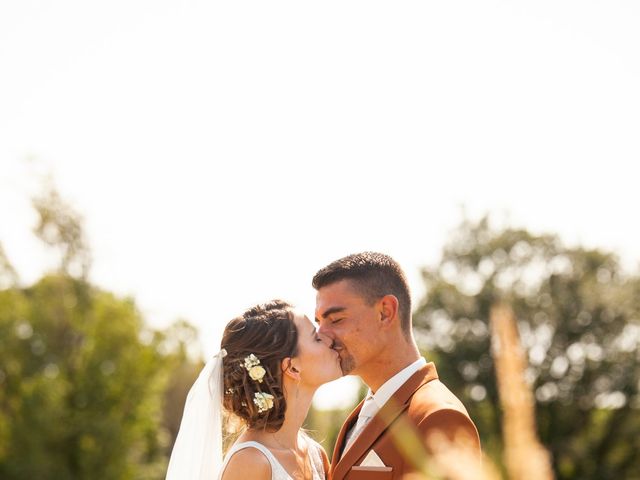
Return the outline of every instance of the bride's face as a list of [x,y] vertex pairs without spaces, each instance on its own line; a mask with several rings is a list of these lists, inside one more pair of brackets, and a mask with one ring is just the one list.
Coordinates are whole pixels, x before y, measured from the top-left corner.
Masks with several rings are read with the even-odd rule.
[[331,348],[332,340],[324,335],[318,333],[314,324],[305,315],[298,313],[294,313],[294,323],[297,329],[298,335],[298,354],[295,358],[295,364],[300,373],[300,382],[311,387],[316,387],[341,377],[340,358],[337,352]]

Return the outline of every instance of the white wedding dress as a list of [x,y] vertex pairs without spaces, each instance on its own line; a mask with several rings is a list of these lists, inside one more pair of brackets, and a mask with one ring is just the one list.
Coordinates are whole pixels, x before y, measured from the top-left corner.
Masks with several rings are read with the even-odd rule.
[[[245,448],[253,448],[257,449],[263,453],[270,463],[272,473],[271,480],[293,480],[292,478],[271,452],[263,444],[253,441],[247,441],[233,445],[226,455],[220,474],[220,479],[225,469],[227,464],[234,453]],[[310,439],[308,442],[308,452],[311,461],[312,477],[313,480],[325,480],[325,475],[322,457],[320,452],[321,446]]]

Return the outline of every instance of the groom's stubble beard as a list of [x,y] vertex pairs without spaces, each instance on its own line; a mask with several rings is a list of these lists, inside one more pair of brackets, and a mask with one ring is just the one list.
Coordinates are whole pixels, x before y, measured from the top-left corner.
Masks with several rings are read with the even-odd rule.
[[340,365],[342,372],[343,376],[349,375],[356,367],[355,359],[353,357],[339,340],[334,340],[333,344],[331,348],[338,352],[340,359]]

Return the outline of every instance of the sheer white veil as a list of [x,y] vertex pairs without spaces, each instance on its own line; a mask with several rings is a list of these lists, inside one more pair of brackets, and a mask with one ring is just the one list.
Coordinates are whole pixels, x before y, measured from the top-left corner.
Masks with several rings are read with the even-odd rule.
[[223,382],[222,370],[223,359],[228,353],[223,349],[207,362],[188,394],[177,438],[173,448],[165,480],[215,480],[219,477],[223,463],[222,414],[222,406]]

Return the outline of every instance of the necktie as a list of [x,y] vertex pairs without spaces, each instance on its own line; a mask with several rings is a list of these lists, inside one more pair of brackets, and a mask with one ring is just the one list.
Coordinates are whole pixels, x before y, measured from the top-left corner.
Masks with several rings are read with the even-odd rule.
[[370,420],[377,412],[378,408],[376,404],[373,399],[373,396],[369,395],[366,399],[359,413],[357,422],[353,429],[351,433],[348,441],[343,450],[344,453],[352,445],[354,441],[359,435],[366,425]]

